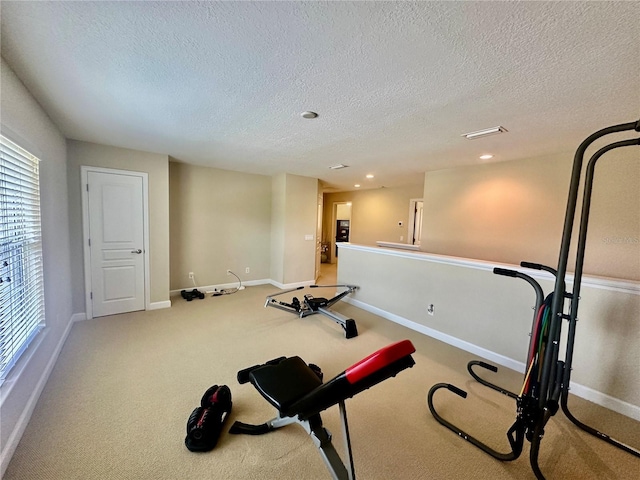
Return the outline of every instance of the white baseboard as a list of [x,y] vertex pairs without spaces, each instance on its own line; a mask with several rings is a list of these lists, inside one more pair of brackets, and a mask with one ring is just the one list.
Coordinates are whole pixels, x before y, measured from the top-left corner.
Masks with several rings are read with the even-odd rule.
[[[150,303],[148,310],[154,310],[167,308],[171,308],[171,300],[166,300],[168,301],[154,302]],[[73,314],[72,318],[72,322],[82,321],[87,320],[86,312],[82,312]]]
[[[463,350],[472,353],[492,362],[519,372],[524,373],[525,369],[525,364],[449,335],[438,331],[352,298],[346,297],[343,300],[350,304],[384,318]],[[634,405],[585,386],[571,382],[570,387],[571,393],[577,396],[636,420],[640,421],[640,406]]]
[[640,407],[582,385],[570,382],[570,393],[587,400],[638,421],[640,421]]
[[285,290],[291,289],[295,289],[301,287],[305,287],[316,284],[315,283],[315,281],[311,280],[309,281],[285,284],[280,283],[273,280],[270,280],[265,283],[268,283],[277,287],[278,288]]
[[171,306],[171,302],[172,301],[168,300],[166,301],[158,302],[154,302],[150,303],[148,310],[155,310],[159,309],[170,308]]
[[[239,287],[239,282],[231,282],[233,283],[217,284],[218,285],[191,286],[184,288],[170,291],[170,295],[179,295],[182,290],[191,290],[195,288],[201,292],[208,293],[212,293],[217,290],[218,291],[226,289],[235,288]],[[268,284],[274,284],[272,280],[266,279],[259,279],[257,280],[243,281],[241,286],[254,286]]]
[[24,406],[24,408],[13,430],[8,438],[6,443],[2,446],[2,451],[0,454],[0,478],[2,478],[24,432],[29,422],[38,400],[46,384],[53,369],[74,322],[80,319],[86,318],[84,314],[73,314],[69,320],[62,335],[51,354],[49,359],[37,382],[35,387]]

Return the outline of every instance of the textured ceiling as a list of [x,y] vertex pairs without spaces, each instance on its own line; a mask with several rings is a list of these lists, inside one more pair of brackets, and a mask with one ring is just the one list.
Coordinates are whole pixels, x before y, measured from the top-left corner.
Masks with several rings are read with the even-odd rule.
[[[587,135],[607,125],[637,120],[640,114],[640,2],[150,2],[21,2],[1,1],[2,55],[68,138],[166,154],[181,162],[267,175],[285,172],[319,178],[335,189],[352,189],[355,182],[366,188],[421,183],[424,171],[480,162],[477,156],[490,151],[498,162],[573,150]],[[509,133],[471,141],[462,138],[460,134],[502,124]],[[307,109],[320,113],[316,120],[303,119],[299,114]],[[351,168],[334,171],[327,167],[341,162]],[[373,180],[363,178],[368,173],[376,174]]]

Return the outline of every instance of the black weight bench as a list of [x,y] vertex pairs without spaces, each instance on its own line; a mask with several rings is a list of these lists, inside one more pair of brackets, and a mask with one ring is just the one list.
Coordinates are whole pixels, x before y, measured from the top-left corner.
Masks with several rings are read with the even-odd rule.
[[[280,357],[264,364],[251,367],[238,372],[239,384],[251,382],[266,400],[278,410],[278,416],[260,425],[251,425],[240,422],[235,422],[229,433],[259,435],[290,424],[296,423],[302,426],[312,438],[333,478],[337,480],[355,480],[355,475],[345,405],[345,400],[382,381],[394,376],[404,369],[414,366],[415,362],[411,355],[416,349],[409,340],[403,340],[382,348],[353,365],[326,383],[322,383],[322,374],[316,365],[308,365],[299,357]],[[344,435],[348,468],[344,464],[331,442],[331,433],[323,427],[320,412],[338,403]]]

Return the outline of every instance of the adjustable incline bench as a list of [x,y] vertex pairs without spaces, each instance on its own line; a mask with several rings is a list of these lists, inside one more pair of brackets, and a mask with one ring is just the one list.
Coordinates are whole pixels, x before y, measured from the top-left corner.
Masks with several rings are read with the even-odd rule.
[[[237,377],[240,384],[251,382],[264,398],[278,410],[278,416],[260,425],[251,425],[236,421],[231,428],[229,433],[259,435],[290,424],[296,423],[302,426],[312,438],[334,480],[355,480],[355,475],[346,413],[345,400],[403,371],[416,363],[411,355],[416,349],[409,340],[403,340],[382,348],[353,365],[326,383],[322,384],[322,374],[319,368],[312,364],[308,365],[298,356],[277,358],[262,365],[258,365],[239,371]],[[339,405],[341,421],[344,434],[347,468],[332,445],[330,432],[323,427],[320,412],[337,404]]]

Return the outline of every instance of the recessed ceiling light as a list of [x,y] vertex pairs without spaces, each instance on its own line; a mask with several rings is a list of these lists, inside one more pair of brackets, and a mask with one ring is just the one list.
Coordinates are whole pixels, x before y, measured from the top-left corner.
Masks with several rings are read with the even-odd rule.
[[359,188],[360,188],[361,185],[359,184],[355,184],[354,187]]
[[501,126],[498,126],[486,129],[468,133],[460,135],[468,139],[474,139],[486,136],[508,132],[505,128]]
[[347,166],[349,165],[339,164],[335,164],[337,165],[330,166],[329,169],[335,170],[345,168],[349,167]]
[[374,177],[374,175],[372,174],[367,174],[366,177],[368,179],[373,179]]
[[306,112],[302,112],[301,115],[304,118],[309,119],[313,119],[318,117],[318,115],[316,112],[308,111],[304,111]]
[[487,160],[493,158],[493,155],[489,154],[484,154],[479,157],[479,158],[483,160]]

